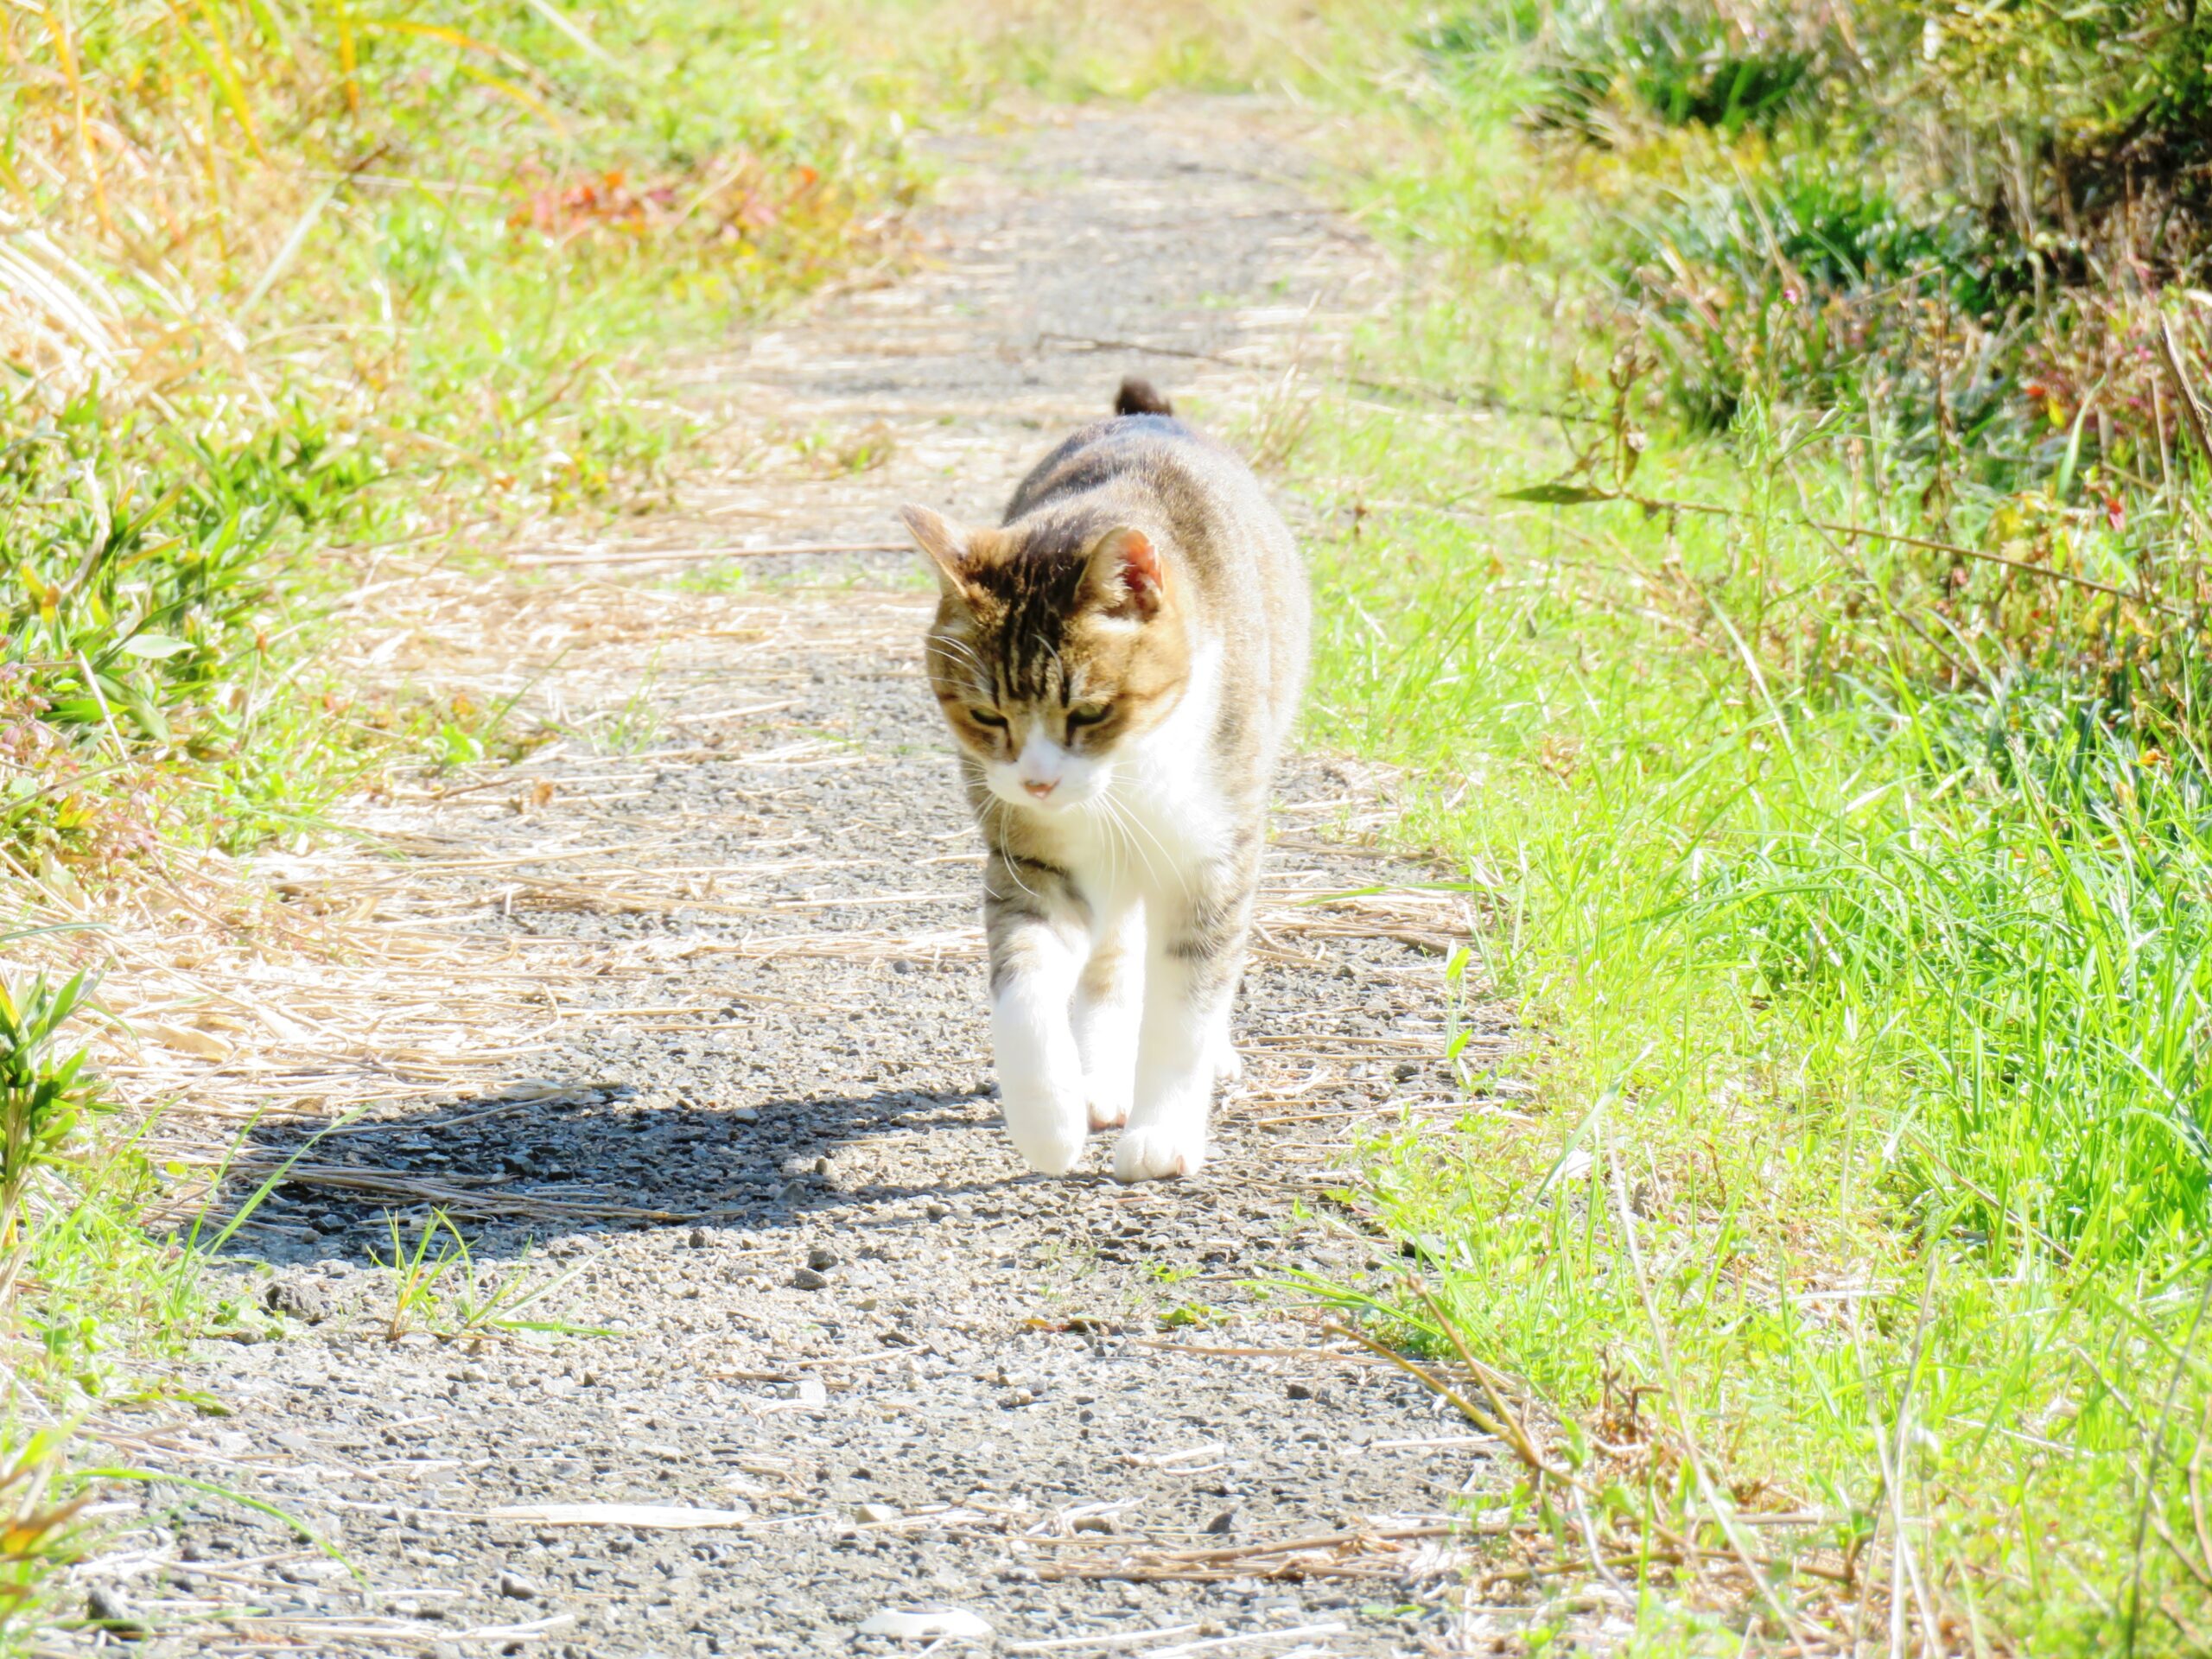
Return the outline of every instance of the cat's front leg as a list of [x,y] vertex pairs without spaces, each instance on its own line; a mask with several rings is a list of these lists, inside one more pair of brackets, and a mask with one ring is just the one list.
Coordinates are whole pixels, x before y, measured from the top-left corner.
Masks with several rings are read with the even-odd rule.
[[1148,941],[1135,1102],[1128,1123],[1115,1150],[1114,1175],[1124,1182],[1195,1174],[1202,1167],[1208,1150],[1208,1121],[1222,1058],[1233,1054],[1226,1041],[1228,1015],[1243,966],[1252,897],[1250,872],[1245,870],[1230,891],[1174,907]]
[[1016,1149],[1032,1168],[1051,1176],[1066,1173],[1080,1155],[1089,1127],[1083,1062],[1071,1020],[1071,1005],[1090,943],[1079,906],[1053,868],[1024,859],[1017,869],[1004,854],[994,854],[986,870],[986,912],[991,971],[991,1028],[1003,1117]]

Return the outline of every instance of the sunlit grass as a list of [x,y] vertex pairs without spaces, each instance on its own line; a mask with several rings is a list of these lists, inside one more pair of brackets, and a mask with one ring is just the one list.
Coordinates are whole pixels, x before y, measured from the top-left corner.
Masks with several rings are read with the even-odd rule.
[[[334,602],[387,550],[427,560],[547,514],[614,512],[664,499],[679,448],[703,419],[658,394],[656,365],[866,260],[894,255],[898,219],[925,179],[906,135],[928,107],[897,65],[838,47],[850,22],[776,3],[715,9],[658,0],[591,10],[455,0],[359,14],[342,7],[99,1],[16,9],[0,29],[0,941],[12,893],[44,891],[92,915],[118,887],[159,884],[181,850],[240,851],[315,826],[326,804],[395,755],[471,762],[512,741],[494,711],[362,699],[318,663]],[[75,1120],[35,1093],[85,1039],[81,1019],[67,1031],[0,1040],[24,1073],[8,1087],[5,1215],[0,1217],[0,1650],[35,1639],[43,1586],[75,1547],[51,1497],[73,1455],[69,1423],[120,1398],[164,1392],[162,1361],[194,1336],[251,1320],[204,1271],[225,1224],[170,1236],[145,1222],[190,1172],[150,1168],[138,1151],[144,1122]],[[467,1283],[482,1319],[513,1317],[518,1290]]]
[[[2185,719],[2151,717],[2058,658],[2059,629],[1955,628],[1948,642],[1993,671],[1958,677],[1912,629],[1936,615],[1916,550],[1871,537],[1846,553],[1813,523],[1867,521],[1852,422],[1751,410],[1720,438],[1689,439],[1646,409],[1636,493],[1726,506],[1733,516],[1501,499],[1565,474],[1614,417],[1599,313],[1554,301],[1593,286],[1557,200],[1529,201],[1545,165],[1474,105],[1461,139],[1389,150],[1349,139],[1354,193],[1408,234],[1433,301],[1363,342],[1363,372],[1588,414],[1566,429],[1493,409],[1449,419],[1347,401],[1312,428],[1292,476],[1356,533],[1316,550],[1321,632],[1313,736],[1403,766],[1414,787],[1402,836],[1461,873],[1491,919],[1467,977],[1519,1014],[1528,1033],[1510,1070],[1535,1097],[1478,1080],[1460,1136],[1378,1143],[1364,1169],[1370,1195],[1480,1357],[1525,1382],[1554,1422],[1560,1456],[1621,1497],[1595,1525],[1627,1561],[1639,1651],[1732,1652],[1783,1643],[1790,1620],[1908,1652],[2188,1653],[2212,1640],[2212,1553],[2198,1529],[2212,1453],[2208,1029],[2209,769]],[[1724,1516],[1764,1511],[1810,1517],[1758,1535],[1778,1564],[1764,1594],[1723,1572],[1694,1583],[1650,1556],[1665,1530],[1731,1552]],[[1597,1577],[1586,1536],[1559,1519],[1564,1601],[1528,1600],[1522,1637],[1539,1647]],[[1432,1320],[1411,1306],[1401,1332],[1448,1356]],[[1911,531],[1916,509],[1891,497],[1874,527]],[[1625,1388],[1646,1389],[1632,1433],[1618,1418]]]

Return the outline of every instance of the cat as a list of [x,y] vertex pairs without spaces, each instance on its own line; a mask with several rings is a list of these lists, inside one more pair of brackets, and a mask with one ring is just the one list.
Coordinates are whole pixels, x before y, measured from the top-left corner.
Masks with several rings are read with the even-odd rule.
[[1112,1174],[1122,1182],[1194,1175],[1205,1161],[1213,1090],[1242,1074],[1229,1023],[1244,962],[1273,773],[1301,692],[1308,659],[1311,602],[1295,541],[1249,469],[1229,448],[1187,426],[1146,382],[1124,380],[1110,417],[1081,429],[1053,449],[1018,486],[998,527],[966,527],[923,506],[900,515],[940,582],[940,602],[926,642],[928,675],[956,743],[965,791],[988,847],[984,883],[994,1052],[1004,1120],[1015,1148],[1033,1170],[1058,1176],[1075,1166],[1090,1130],[1122,1125]]

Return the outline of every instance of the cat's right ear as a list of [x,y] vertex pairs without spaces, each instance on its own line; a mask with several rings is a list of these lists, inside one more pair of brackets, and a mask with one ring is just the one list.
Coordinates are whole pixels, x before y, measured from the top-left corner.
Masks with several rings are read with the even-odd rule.
[[928,556],[946,593],[957,596],[965,595],[969,587],[966,570],[971,532],[929,508],[911,505],[902,507],[899,515],[917,546]]

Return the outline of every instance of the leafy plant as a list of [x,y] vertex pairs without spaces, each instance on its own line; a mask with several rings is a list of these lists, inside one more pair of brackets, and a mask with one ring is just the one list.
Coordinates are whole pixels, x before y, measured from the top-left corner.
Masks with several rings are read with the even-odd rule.
[[0,1634],[26,1623],[35,1613],[41,1584],[78,1557],[76,1517],[91,1500],[88,1495],[56,1502],[48,1493],[61,1465],[61,1434],[44,1429],[11,1445],[0,1436]]
[[55,988],[41,975],[26,983],[0,975],[0,1308],[10,1301],[27,1249],[25,1205],[35,1175],[58,1164],[86,1113],[99,1105],[99,1093],[84,1074],[85,1052],[60,1056],[56,1051],[62,1029],[90,993],[83,974]]
[[582,1268],[579,1263],[532,1283],[526,1255],[504,1274],[486,1270],[475,1259],[467,1240],[444,1210],[434,1210],[421,1224],[411,1246],[406,1241],[399,1216],[386,1218],[391,1242],[391,1255],[380,1262],[392,1275],[394,1306],[386,1325],[386,1339],[397,1343],[419,1325],[443,1340],[480,1340],[494,1333],[607,1334],[595,1329],[558,1319],[523,1318],[526,1312],[571,1281]]

